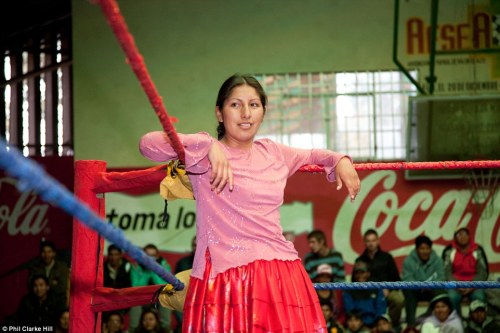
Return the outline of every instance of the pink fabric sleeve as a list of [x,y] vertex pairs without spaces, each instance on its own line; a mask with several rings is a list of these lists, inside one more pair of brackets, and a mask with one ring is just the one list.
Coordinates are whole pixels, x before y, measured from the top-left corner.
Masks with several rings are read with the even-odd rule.
[[[205,132],[201,132],[194,134],[178,134],[181,142],[183,144],[185,151],[185,164],[187,172],[196,173],[204,173],[209,169],[210,163],[207,156],[210,148],[215,139]],[[156,131],[145,134],[141,139],[139,146],[141,154],[152,161],[159,162],[167,162],[178,158],[177,154],[172,147],[169,139],[165,133],[160,131]]]
[[304,165],[311,164],[321,165],[324,166],[326,175],[328,181],[332,182],[336,180],[335,169],[341,158],[348,157],[352,161],[350,157],[344,154],[328,150],[320,149],[302,149],[290,147],[280,144],[276,144],[280,150],[286,164],[289,170],[289,176],[293,175],[298,169]]

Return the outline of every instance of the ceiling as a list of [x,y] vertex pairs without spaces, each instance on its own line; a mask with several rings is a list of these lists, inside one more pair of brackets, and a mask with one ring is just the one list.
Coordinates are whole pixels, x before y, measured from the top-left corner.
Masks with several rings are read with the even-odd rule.
[[16,36],[21,35],[49,22],[62,17],[71,15],[71,0],[2,0],[0,6],[0,44],[7,39],[16,38]]

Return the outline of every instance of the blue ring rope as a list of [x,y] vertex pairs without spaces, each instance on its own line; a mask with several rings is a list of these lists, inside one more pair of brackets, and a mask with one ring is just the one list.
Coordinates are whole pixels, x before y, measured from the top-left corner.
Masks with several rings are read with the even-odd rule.
[[173,286],[175,290],[182,290],[185,285],[172,274],[166,270],[140,248],[132,244],[125,236],[124,232],[120,229],[107,222],[100,217],[93,211],[81,202],[69,191],[61,184],[33,161],[25,157],[14,147],[8,147],[3,139],[0,137],[0,167],[4,169],[6,173],[19,180],[17,186],[21,192],[32,190],[38,194],[42,199],[54,206],[60,207],[69,214],[73,216],[109,241],[115,244],[128,254],[135,260],[157,274],[162,278]]
[[396,290],[399,289],[445,289],[468,288],[482,289],[495,288],[500,288],[500,282],[496,281],[428,281],[422,282],[418,281],[406,282],[358,282],[348,283],[344,282],[324,283],[315,283],[314,286],[316,290],[329,290],[333,289],[348,290],[386,289]]

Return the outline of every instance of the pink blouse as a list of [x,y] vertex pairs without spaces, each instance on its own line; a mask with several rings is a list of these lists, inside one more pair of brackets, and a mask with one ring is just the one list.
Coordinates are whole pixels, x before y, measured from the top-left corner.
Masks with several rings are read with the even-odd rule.
[[[178,134],[185,149],[186,158],[185,162],[196,200],[197,218],[197,245],[193,267],[192,276],[202,279],[205,267],[205,253],[208,247],[212,263],[211,278],[230,268],[245,265],[256,260],[298,260],[298,254],[292,243],[284,238],[280,222],[280,207],[283,203],[284,191],[287,179],[305,164],[313,164],[324,165],[328,181],[335,181],[335,168],[339,160],[345,155],[326,150],[313,149],[309,150],[288,147],[266,139],[255,140],[250,150],[244,150],[228,147],[216,140],[205,132],[187,135]],[[211,166],[207,156],[212,143],[220,145],[228,158],[234,176],[234,190],[230,191],[227,184],[219,195],[212,191],[210,182]],[[140,146],[141,153],[149,159],[158,162],[165,162],[178,158],[163,132],[150,132],[141,139]]]

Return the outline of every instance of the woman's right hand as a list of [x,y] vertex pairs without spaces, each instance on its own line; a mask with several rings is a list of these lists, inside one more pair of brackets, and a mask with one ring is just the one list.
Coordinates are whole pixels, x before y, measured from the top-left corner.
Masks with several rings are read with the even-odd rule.
[[208,153],[208,158],[211,164],[212,168],[212,173],[210,178],[210,182],[212,186],[212,191],[219,193],[223,190],[226,185],[229,185],[229,190],[232,191],[233,189],[233,176],[231,168],[229,162],[224,153],[219,143],[215,141],[211,146]]

